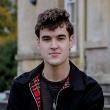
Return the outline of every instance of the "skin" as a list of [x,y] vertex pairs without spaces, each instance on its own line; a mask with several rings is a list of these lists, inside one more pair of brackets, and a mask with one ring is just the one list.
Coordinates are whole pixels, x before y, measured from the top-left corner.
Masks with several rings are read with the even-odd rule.
[[73,36],[69,37],[69,34],[66,29],[66,28],[65,24],[63,27],[59,27],[54,30],[50,30],[46,28],[45,28],[42,30],[40,30],[40,36],[38,40],[38,46],[40,50],[40,53],[44,61],[45,67],[44,65],[44,69],[43,71],[44,75],[48,80],[53,81],[55,82],[60,81],[64,79],[68,76],[70,68],[69,63],[69,56],[70,48],[72,48],[73,44]]

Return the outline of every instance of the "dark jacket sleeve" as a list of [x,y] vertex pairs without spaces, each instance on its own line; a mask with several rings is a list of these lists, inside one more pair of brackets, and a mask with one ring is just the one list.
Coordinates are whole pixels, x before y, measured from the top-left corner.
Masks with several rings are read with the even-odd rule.
[[7,110],[24,110],[24,105],[23,107],[24,103],[23,94],[23,89],[24,89],[22,85],[16,81],[14,81],[11,88],[10,93],[9,100],[8,101]]
[[94,85],[89,87],[86,91],[85,98],[84,96],[83,105],[82,103],[84,110],[103,110],[104,104],[104,96],[103,95],[102,88],[97,84]]

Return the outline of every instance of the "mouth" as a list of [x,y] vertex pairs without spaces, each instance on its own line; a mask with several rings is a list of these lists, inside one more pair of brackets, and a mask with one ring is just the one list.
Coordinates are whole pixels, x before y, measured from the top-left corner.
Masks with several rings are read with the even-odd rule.
[[50,53],[48,54],[51,55],[53,57],[57,57],[62,53],[55,52]]
[[49,55],[58,54],[62,54],[58,52],[53,52],[48,54],[51,54]]

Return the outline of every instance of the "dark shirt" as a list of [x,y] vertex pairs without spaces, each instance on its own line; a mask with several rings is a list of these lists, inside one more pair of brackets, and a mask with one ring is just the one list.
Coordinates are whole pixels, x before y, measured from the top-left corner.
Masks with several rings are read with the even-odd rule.
[[53,110],[53,103],[55,103],[57,96],[58,93],[64,84],[65,80],[64,80],[57,82],[53,82],[48,80],[43,76],[41,76],[41,83],[40,81],[41,87],[41,96],[42,100],[43,110]]

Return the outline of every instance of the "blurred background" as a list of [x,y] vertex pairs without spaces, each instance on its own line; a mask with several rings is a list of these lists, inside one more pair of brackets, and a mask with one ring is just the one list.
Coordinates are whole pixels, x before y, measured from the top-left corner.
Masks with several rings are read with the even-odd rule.
[[17,52],[17,5],[16,1],[8,0],[1,0],[0,3],[0,110],[5,110],[6,108],[7,101],[10,88],[13,79],[17,74],[17,61],[15,60],[15,56]]
[[0,0],[0,110],[6,110],[6,107],[10,89],[10,87],[14,78],[27,71],[29,71],[38,65],[42,60],[41,56],[39,55],[39,51],[37,48],[36,35],[35,37],[34,29],[37,19],[38,14],[45,10],[45,9],[58,7],[59,8],[63,8],[67,10],[70,14],[70,19],[72,23],[74,26],[75,32],[74,36],[75,36],[73,48],[71,49],[70,56],[71,61],[76,65],[82,70],[86,72],[89,76],[91,76],[98,81],[102,88],[104,93],[105,101],[104,110],[110,110],[110,54],[110,0]]

